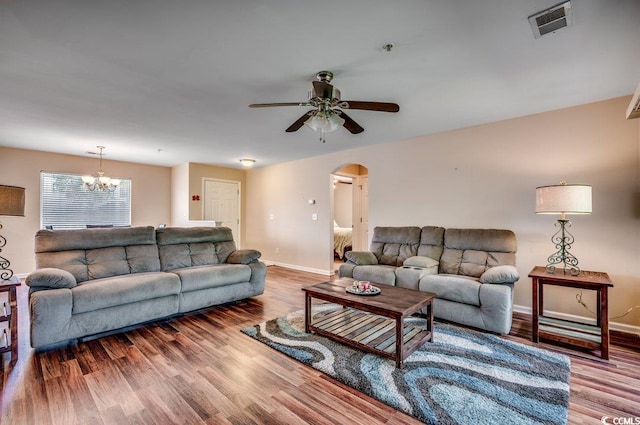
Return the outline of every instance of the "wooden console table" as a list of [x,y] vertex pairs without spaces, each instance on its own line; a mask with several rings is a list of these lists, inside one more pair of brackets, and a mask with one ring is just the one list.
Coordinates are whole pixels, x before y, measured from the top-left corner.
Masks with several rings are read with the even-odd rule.
[[17,301],[17,293],[16,288],[21,285],[21,281],[5,280],[0,280],[0,293],[7,292],[8,294],[7,304],[0,305],[0,322],[8,322],[8,329],[10,333],[10,338],[7,337],[7,329],[4,329],[0,335],[0,353],[11,352],[11,364],[15,363],[18,358],[18,324]]
[[[532,278],[532,341],[536,343],[542,338],[557,342],[561,342],[592,350],[599,349],[603,359],[609,359],[608,287],[614,287],[607,273],[591,271],[582,271],[576,276],[558,272],[551,274],[546,271],[545,267],[537,266],[532,269],[528,276]],[[596,324],[594,325],[559,319],[544,316],[543,285],[551,285],[569,287],[597,291]]]

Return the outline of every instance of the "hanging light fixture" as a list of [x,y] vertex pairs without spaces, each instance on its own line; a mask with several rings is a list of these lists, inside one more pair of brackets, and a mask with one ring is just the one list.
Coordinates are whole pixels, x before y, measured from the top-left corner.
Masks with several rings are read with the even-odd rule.
[[115,179],[105,176],[102,167],[102,161],[104,146],[96,146],[99,150],[100,162],[100,166],[99,171],[96,176],[88,175],[82,177],[85,187],[89,190],[93,191],[98,190],[106,192],[113,192],[117,187],[120,183],[120,179]]
[[320,141],[325,142],[325,133],[333,132],[344,124],[345,120],[336,113],[326,106],[314,114],[303,123],[315,131],[320,131],[321,133]]

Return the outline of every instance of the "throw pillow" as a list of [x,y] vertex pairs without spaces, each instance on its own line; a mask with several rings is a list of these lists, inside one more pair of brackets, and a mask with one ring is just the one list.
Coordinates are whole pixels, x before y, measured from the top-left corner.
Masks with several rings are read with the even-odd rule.
[[70,273],[64,270],[55,268],[43,268],[33,272],[26,278],[25,282],[28,286],[33,287],[64,288],[74,288],[77,284],[75,277]]
[[377,265],[378,263],[377,257],[371,252],[357,251],[348,251],[345,255],[348,260],[353,263],[357,265]]
[[487,269],[480,277],[480,282],[487,284],[513,283],[519,279],[519,274],[517,270],[514,266],[506,265],[502,265]]
[[424,268],[431,268],[439,265],[439,261],[436,260],[429,257],[419,256],[414,256],[406,259],[403,264],[404,266]]

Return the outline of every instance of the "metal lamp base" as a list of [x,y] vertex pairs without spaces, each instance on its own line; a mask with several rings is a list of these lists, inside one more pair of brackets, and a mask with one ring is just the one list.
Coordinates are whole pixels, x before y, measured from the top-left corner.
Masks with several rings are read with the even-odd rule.
[[554,226],[558,226],[561,228],[552,236],[551,240],[554,244],[557,250],[557,251],[548,257],[548,263],[546,266],[547,273],[555,274],[561,264],[563,274],[569,274],[573,276],[576,276],[580,274],[580,269],[578,266],[578,259],[569,252],[569,250],[574,242],[574,237],[566,229],[567,227],[571,227],[571,221],[564,219],[558,219]]
[[[1,256],[0,257],[0,280],[9,280],[13,275],[13,271],[9,268],[10,264],[9,260]],[[0,234],[0,252],[2,252],[1,248],[6,245],[6,239]],[[0,230],[2,229],[2,225],[0,222]]]

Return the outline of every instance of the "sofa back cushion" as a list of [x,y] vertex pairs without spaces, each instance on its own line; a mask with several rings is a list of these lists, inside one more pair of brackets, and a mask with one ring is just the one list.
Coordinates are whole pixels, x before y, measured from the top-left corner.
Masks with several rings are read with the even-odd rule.
[[444,236],[445,229],[442,227],[430,226],[426,226],[421,229],[420,243],[418,247],[417,255],[430,258],[434,260],[439,260],[443,252]]
[[172,270],[193,266],[218,264],[225,263],[229,255],[236,249],[231,230],[226,227],[201,227],[185,228],[174,227],[157,229],[156,234],[160,259],[160,266],[163,271]]
[[37,269],[49,267],[65,270],[73,274],[78,283],[94,279],[143,272],[152,272],[160,270],[160,265],[154,227],[150,226],[144,227],[79,229],[67,230],[40,230],[36,233],[35,242],[36,264]]
[[517,249],[515,234],[511,230],[491,229],[459,229],[451,228],[444,231],[444,247],[440,262],[439,273],[463,275],[478,278],[489,268],[501,265],[515,265],[515,256]]
[[420,243],[421,231],[420,227],[375,227],[370,249],[377,258],[379,264],[394,266],[401,266],[406,258],[417,255],[418,247]]

